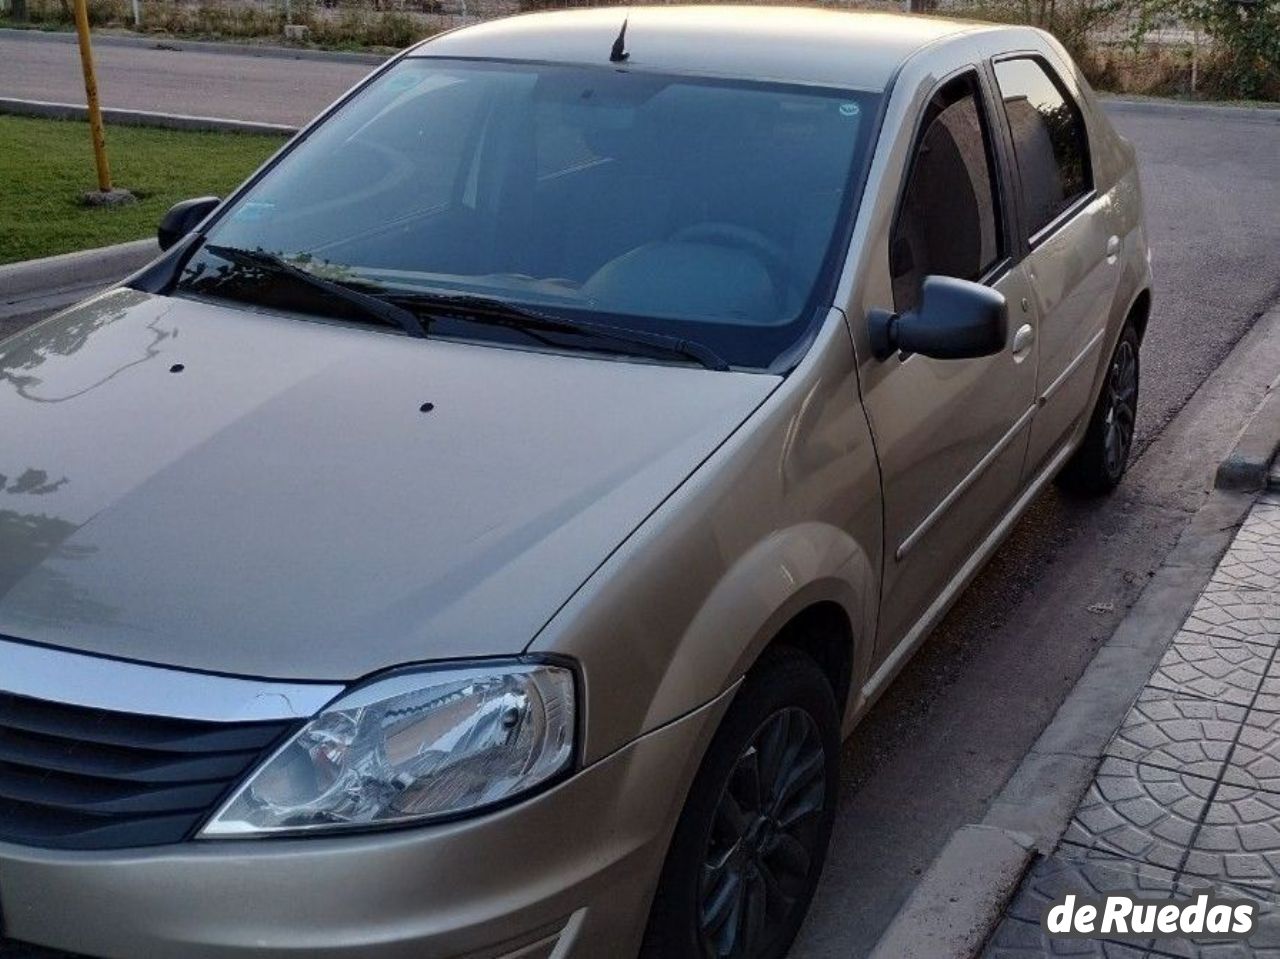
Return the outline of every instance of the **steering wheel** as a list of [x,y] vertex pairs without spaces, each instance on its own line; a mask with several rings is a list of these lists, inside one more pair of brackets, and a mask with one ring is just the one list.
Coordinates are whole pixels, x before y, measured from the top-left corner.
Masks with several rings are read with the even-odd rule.
[[781,246],[758,231],[741,225],[720,221],[706,221],[682,228],[672,235],[671,241],[699,242],[744,250],[754,255],[769,274],[780,301],[785,297],[789,286],[789,256]]

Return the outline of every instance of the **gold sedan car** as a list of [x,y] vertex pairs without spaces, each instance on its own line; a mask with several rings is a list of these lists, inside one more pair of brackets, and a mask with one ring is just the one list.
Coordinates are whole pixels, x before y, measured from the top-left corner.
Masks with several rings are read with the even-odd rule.
[[664,6],[536,14],[453,31],[406,50],[337,102],[230,197],[180,203],[161,224],[162,256],[129,281],[0,344],[0,467],[32,467],[45,479],[9,483],[0,514],[0,938],[33,957],[45,949],[116,959],[295,957],[777,959],[789,949],[817,885],[836,809],[838,746],[1049,480],[1099,494],[1121,481],[1132,439],[1151,275],[1135,159],[1061,46],[1035,29],[817,10]]

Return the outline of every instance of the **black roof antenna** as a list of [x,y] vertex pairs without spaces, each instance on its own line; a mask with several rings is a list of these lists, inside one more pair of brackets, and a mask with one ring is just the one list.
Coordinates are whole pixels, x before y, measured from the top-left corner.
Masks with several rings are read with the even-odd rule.
[[620,31],[614,42],[610,54],[610,61],[616,63],[626,62],[630,55],[626,48],[626,33],[629,18],[625,18]]

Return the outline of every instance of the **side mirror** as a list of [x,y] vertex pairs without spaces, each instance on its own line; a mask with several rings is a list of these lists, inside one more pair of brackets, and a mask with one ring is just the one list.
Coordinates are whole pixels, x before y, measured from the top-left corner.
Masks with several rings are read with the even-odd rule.
[[924,279],[919,303],[914,310],[901,314],[873,309],[867,318],[873,355],[878,359],[884,360],[898,350],[941,359],[974,358],[1000,353],[1007,341],[1008,319],[1006,298],[994,289],[972,282],[950,277],[931,275]]
[[191,231],[212,212],[221,201],[217,196],[190,199],[179,202],[169,209],[158,225],[157,236],[161,250],[168,250]]

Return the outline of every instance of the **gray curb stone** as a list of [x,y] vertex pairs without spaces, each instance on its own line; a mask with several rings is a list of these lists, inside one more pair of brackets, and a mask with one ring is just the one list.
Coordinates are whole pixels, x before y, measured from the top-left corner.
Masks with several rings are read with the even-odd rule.
[[1244,426],[1231,453],[1218,467],[1215,478],[1215,486],[1220,489],[1233,490],[1260,490],[1266,486],[1271,465],[1280,444],[1280,401],[1277,397],[1277,384],[1273,384],[1255,413]]
[[63,288],[113,282],[139,269],[159,254],[156,239],[145,239],[126,243],[0,266],[0,304],[10,304],[31,296],[44,295]]
[[[293,136],[298,128],[287,125],[230,119],[115,108],[102,108],[102,116],[107,123],[121,125],[153,127],[181,130],[225,132]],[[0,97],[0,114],[70,120],[83,120],[87,118],[87,108],[83,105]]]
[[1018,885],[1036,849],[1032,838],[1012,831],[981,825],[968,825],[956,831],[929,869],[929,882],[922,882],[904,905],[898,917],[870,954],[870,959],[964,959],[982,948],[992,925],[986,917],[1003,909],[1005,897],[1000,890]]

